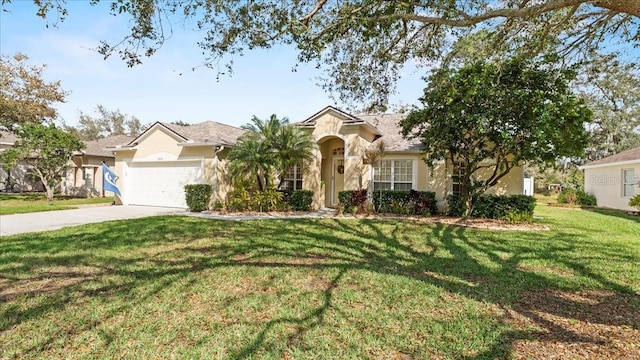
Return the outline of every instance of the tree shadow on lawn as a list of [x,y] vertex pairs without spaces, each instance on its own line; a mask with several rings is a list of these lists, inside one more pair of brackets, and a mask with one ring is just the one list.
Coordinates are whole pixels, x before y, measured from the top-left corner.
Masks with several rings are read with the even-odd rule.
[[[126,297],[128,301],[106,313],[103,318],[74,328],[68,335],[79,334],[153,298],[163,289],[181,281],[186,290],[196,273],[217,268],[312,269],[327,271],[334,275],[323,286],[321,303],[300,316],[276,316],[260,324],[261,331],[231,351],[231,358],[249,358],[265,346],[265,340],[277,325],[288,324],[296,329],[288,335],[287,346],[299,346],[309,331],[322,325],[328,311],[342,311],[333,304],[332,299],[347,272],[362,271],[403,277],[439,287],[450,293],[491,305],[497,321],[507,329],[483,351],[467,358],[507,358],[513,354],[519,342],[575,343],[605,351],[611,350],[603,334],[585,334],[563,320],[625,327],[636,334],[640,327],[640,297],[628,286],[616,283],[593,271],[578,259],[569,257],[579,239],[573,234],[558,233],[554,238],[543,238],[536,232],[501,233],[478,231],[442,224],[417,225],[410,222],[358,220],[293,220],[234,223],[178,217],[162,217],[100,224],[87,233],[78,228],[70,231],[41,233],[30,237],[9,237],[0,242],[0,281],[0,301],[8,304],[0,315],[0,333],[22,323],[82,300],[96,298],[106,302],[113,296]],[[16,356],[33,355],[55,340],[54,334]],[[611,262],[634,260],[619,251],[603,248]],[[603,291],[574,292],[581,287],[575,278],[595,283]],[[547,262],[545,269],[532,269],[522,264],[531,259]],[[34,300],[25,308],[11,302],[21,297]],[[209,246],[191,246],[192,241],[211,238]],[[105,276],[126,280],[113,283],[98,281]],[[406,229],[419,226],[420,239],[411,238],[417,231]],[[43,279],[52,281],[53,286],[40,286]],[[443,354],[460,358],[462,354]]]
[[631,215],[621,210],[613,209],[598,207],[591,207],[583,209],[583,210],[597,213],[603,215],[616,217],[622,219],[633,221],[640,224],[640,216],[636,215]]

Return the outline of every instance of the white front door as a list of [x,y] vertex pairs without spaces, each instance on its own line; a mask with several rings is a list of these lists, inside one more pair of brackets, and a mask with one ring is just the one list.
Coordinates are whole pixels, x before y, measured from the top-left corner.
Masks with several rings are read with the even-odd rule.
[[121,190],[125,204],[134,205],[160,206],[186,208],[184,185],[202,183],[203,174],[202,161],[196,161],[174,161],[152,162],[129,162],[124,175],[124,186]]
[[333,182],[332,187],[333,188],[332,195],[332,205],[337,205],[339,201],[338,194],[339,192],[343,191],[344,187],[344,173],[345,169],[344,162],[344,158],[339,158],[335,157],[333,158],[332,175]]

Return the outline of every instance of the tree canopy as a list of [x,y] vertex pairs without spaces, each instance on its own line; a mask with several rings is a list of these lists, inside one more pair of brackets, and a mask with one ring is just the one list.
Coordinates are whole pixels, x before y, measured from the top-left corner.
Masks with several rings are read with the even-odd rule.
[[22,160],[30,165],[29,171],[41,180],[46,190],[48,201],[53,200],[54,191],[61,182],[66,173],[71,156],[75,153],[84,149],[86,145],[76,136],[52,125],[46,125],[35,123],[28,123],[16,128],[18,139],[12,147],[0,153],[0,161],[6,169],[16,165],[17,161]]
[[586,161],[592,161],[640,146],[640,66],[637,62],[626,63],[610,56],[600,55],[592,59],[576,82],[576,88],[594,114],[593,119],[588,128],[592,136],[586,151]]
[[119,109],[114,111],[106,109],[103,105],[97,105],[96,112],[98,116],[92,116],[86,113],[80,112],[77,126],[65,126],[66,130],[77,133],[80,138],[84,140],[95,140],[114,135],[120,135],[137,136],[142,132],[143,126],[139,119],[133,116],[121,113]]
[[27,55],[19,53],[12,56],[0,56],[0,130],[12,131],[19,125],[30,123],[36,123],[51,122],[58,117],[57,111],[53,105],[60,102],[64,102],[68,93],[62,90],[59,81],[47,82],[42,77],[45,66],[38,66],[29,64]]
[[459,69],[441,68],[430,77],[421,100],[423,108],[412,111],[401,123],[404,137],[421,139],[424,146],[425,161],[432,167],[436,161],[446,160],[452,164],[461,163],[461,199],[467,206],[467,216],[471,213],[474,199],[492,187],[515,167],[526,162],[538,164],[552,163],[560,157],[582,157],[588,138],[584,125],[590,121],[591,113],[582,100],[571,92],[568,84],[575,75],[573,71],[548,69],[542,64],[520,58],[515,58],[500,62],[477,62]]
[[[144,57],[153,55],[171,36],[174,23],[191,24],[204,34],[198,44],[207,56],[205,64],[218,69],[221,61],[231,64],[234,56],[255,48],[268,48],[280,44],[294,44],[298,48],[300,62],[314,62],[327,71],[323,86],[344,101],[370,104],[375,107],[384,107],[404,65],[408,63],[424,65],[447,54],[454,41],[478,31],[487,31],[494,51],[516,49],[530,53],[544,51],[550,43],[561,53],[589,54],[590,50],[614,46],[630,49],[640,44],[640,0],[551,0],[543,1],[521,0],[425,0],[403,1],[367,0],[231,1],[225,0],[191,1],[179,0],[93,0],[90,4],[109,3],[111,14],[128,16],[132,19],[129,36],[114,42],[102,42],[98,49],[105,57],[116,53],[131,66],[142,62]],[[35,0],[38,16],[48,18],[54,10],[61,19],[67,15],[65,0]]]

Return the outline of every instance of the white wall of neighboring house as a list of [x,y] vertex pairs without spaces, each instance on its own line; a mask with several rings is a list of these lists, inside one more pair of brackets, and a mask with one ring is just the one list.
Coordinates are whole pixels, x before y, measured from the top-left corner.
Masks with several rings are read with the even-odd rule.
[[[640,160],[633,162],[629,162],[622,164],[618,163],[598,165],[591,167],[584,167],[585,175],[585,191],[596,197],[598,206],[606,207],[629,211],[630,210],[636,210],[628,205],[628,203],[631,197],[636,194],[640,194]],[[623,178],[623,174],[627,174],[627,181]],[[628,184],[632,181],[632,185]],[[629,179],[630,175],[633,178]]]

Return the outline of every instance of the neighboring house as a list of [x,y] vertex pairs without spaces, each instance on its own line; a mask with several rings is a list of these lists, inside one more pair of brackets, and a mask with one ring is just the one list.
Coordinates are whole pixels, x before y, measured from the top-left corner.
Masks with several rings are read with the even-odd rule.
[[[303,169],[296,167],[292,168],[285,177],[282,187],[288,190],[305,189],[314,191],[314,207],[335,206],[338,202],[338,193],[343,190],[366,189],[425,190],[434,191],[441,207],[447,194],[460,192],[460,165],[442,161],[430,170],[422,159],[420,140],[405,140],[400,133],[399,121],[404,115],[369,115],[355,116],[329,106],[301,122],[292,125],[308,129],[318,145],[313,161]],[[118,147],[112,147],[116,161],[116,173],[120,178],[117,183],[122,194],[121,204],[130,204],[186,207],[183,185],[191,183],[210,183],[214,189],[213,200],[225,200],[230,187],[226,169],[228,151],[243,133],[242,129],[210,121],[189,126],[156,123],[137,138]],[[489,192],[500,194],[523,194],[523,169],[517,166]],[[367,153],[375,150],[379,141],[385,141],[386,153],[381,163],[368,164],[365,157]]]
[[103,185],[102,162],[106,163],[113,171],[115,164],[115,156],[106,148],[132,141],[134,137],[123,135],[114,135],[102,139],[86,141],[84,142],[86,146],[84,150],[73,155],[67,175],[61,185],[61,194],[80,197],[97,197],[111,194],[112,193],[104,194]]
[[640,146],[596,161],[590,162],[578,168],[584,171],[585,191],[595,196],[599,206],[614,208],[624,210],[636,210],[628,205],[629,199],[640,192]]
[[230,187],[224,172],[227,156],[230,149],[245,130],[211,121],[198,124],[183,126],[157,122],[136,138],[126,143],[109,148],[115,156],[115,172],[119,177],[117,184],[123,197],[116,199],[117,203],[126,204],[178,207],[186,208],[184,189],[184,185],[198,183],[212,184],[214,191],[214,200],[224,200]]
[[[19,161],[16,166],[12,168],[7,172],[0,165],[0,191],[33,192],[40,191],[44,191],[44,187],[42,183],[38,178],[31,175],[28,171],[30,167],[25,161]],[[2,151],[12,147],[17,140],[17,138],[14,134],[0,130],[0,151]]]

